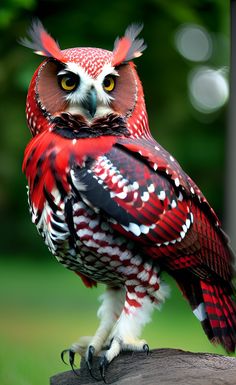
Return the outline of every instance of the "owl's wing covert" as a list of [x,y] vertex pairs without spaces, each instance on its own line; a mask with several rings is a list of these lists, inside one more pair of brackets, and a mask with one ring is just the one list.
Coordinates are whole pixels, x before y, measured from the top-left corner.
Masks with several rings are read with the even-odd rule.
[[106,216],[108,220],[115,229],[129,237],[145,245],[155,244],[159,246],[173,245],[177,242],[182,242],[191,227],[193,221],[193,217],[191,211],[191,204],[188,198],[186,200],[181,192],[167,176],[160,172],[153,170],[145,159],[138,154],[136,156],[130,151],[119,145],[114,145],[110,151],[94,160],[87,161],[84,167],[75,167],[71,174],[73,188],[82,198],[87,204],[93,207],[95,211],[99,210],[101,214]]
[[[201,192],[182,170],[178,164],[172,168],[169,164],[169,172],[164,156],[156,156],[154,164],[144,153],[145,148],[135,147],[135,143],[127,140],[128,146],[121,141],[112,147],[110,151],[100,156],[96,160],[92,159],[86,162],[84,167],[75,167],[70,175],[74,191],[80,195],[84,202],[105,217],[114,229],[128,238],[135,241],[138,246],[144,249],[146,255],[152,258],[162,258],[166,267],[173,269],[191,268],[197,275],[208,276],[209,268],[222,276],[229,276],[229,253],[223,236],[219,230],[217,234],[211,224],[218,218],[208,209],[207,202]],[[194,204],[192,189],[199,192],[196,201],[202,199],[202,203]],[[200,205],[206,208],[206,214],[201,210]],[[214,264],[211,257],[214,253]],[[155,162],[160,163],[156,168]],[[225,269],[222,267],[225,261]]]

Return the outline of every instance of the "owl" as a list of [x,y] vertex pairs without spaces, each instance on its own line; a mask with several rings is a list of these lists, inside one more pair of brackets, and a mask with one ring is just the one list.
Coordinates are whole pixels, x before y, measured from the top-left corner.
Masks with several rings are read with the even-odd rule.
[[62,353],[63,361],[67,353],[73,370],[75,353],[84,355],[89,369],[92,374],[93,356],[100,355],[100,374],[105,381],[106,367],[123,350],[148,352],[148,343],[140,337],[144,325],[150,321],[153,310],[161,307],[170,292],[162,277],[163,270],[169,273],[175,280],[210,341],[221,344],[229,353],[235,351],[236,335],[236,305],[233,297],[234,289],[232,283],[233,271],[232,266],[234,257],[227,238],[215,213],[195,183],[182,169],[178,162],[152,137],[149,127],[142,85],[133,60],[140,57],[146,47],[143,40],[138,36],[143,26],[134,24],[126,29],[124,36],[115,40],[113,51],[97,48],[73,48],[61,50],[58,44],[46,31],[40,21],[35,20],[29,33],[30,40],[25,38],[22,43],[39,54],[46,57],[34,74],[29,87],[26,105],[27,121],[32,137],[25,150],[23,167],[28,183],[28,195],[31,217],[46,245],[59,262],[79,276],[87,287],[92,287],[99,283],[105,284],[105,288],[98,314],[100,324],[93,337],[83,337]]

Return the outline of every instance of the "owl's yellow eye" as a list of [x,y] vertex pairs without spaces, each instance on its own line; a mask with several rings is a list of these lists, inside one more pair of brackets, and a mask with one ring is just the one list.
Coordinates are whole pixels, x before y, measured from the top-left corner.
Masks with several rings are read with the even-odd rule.
[[113,76],[106,76],[103,82],[103,87],[105,91],[110,92],[115,88],[115,80]]
[[69,75],[64,75],[59,77],[59,84],[61,88],[65,91],[69,92],[75,90],[79,83],[79,78],[77,75],[71,74],[67,74]]

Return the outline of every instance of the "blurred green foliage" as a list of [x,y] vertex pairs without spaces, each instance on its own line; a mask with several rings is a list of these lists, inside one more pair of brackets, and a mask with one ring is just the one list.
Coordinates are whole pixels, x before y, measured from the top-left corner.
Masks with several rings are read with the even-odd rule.
[[[47,0],[0,0],[0,126],[0,182],[1,242],[0,299],[2,314],[0,322],[0,335],[1,343],[0,362],[1,366],[0,383],[6,385],[15,384],[22,385],[47,383],[48,375],[64,369],[55,356],[79,335],[93,333],[96,324],[94,307],[96,303],[97,292],[83,288],[77,277],[52,260],[31,222],[28,211],[25,185],[26,181],[21,169],[24,149],[30,138],[25,119],[25,101],[28,85],[33,74],[42,59],[18,44],[17,39],[25,35],[33,17],[39,17],[49,32],[59,41],[61,48],[80,46],[92,46],[112,49],[116,35],[121,36],[128,24],[138,21],[144,22],[143,36],[148,46],[142,58],[136,61],[140,77],[143,83],[151,130],[156,139],[175,156],[204,192],[222,219],[223,215],[224,172],[226,127],[226,107],[212,114],[204,115],[194,110],[189,100],[187,83],[189,72],[197,65],[181,57],[175,46],[175,33],[180,26],[186,23],[194,23],[204,27],[213,37],[213,55],[206,64],[216,68],[229,65],[229,3],[221,0],[130,0],[109,1]],[[198,323],[178,293],[173,288],[173,296],[161,315],[155,315],[153,324],[145,332],[151,346],[166,346],[205,351],[213,351]]]

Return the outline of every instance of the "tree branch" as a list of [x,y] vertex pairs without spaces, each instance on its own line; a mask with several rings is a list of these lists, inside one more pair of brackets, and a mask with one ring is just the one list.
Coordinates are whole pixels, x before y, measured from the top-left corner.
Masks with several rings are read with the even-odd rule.
[[[194,353],[173,349],[157,349],[151,351],[148,356],[141,352],[124,352],[113,361],[107,370],[106,375],[107,383],[115,385],[190,385],[236,385],[236,358],[204,353]],[[94,367],[93,374],[100,380],[97,381],[91,377],[86,366],[84,358],[81,361],[81,368],[77,371],[78,377],[71,371],[58,374],[52,377],[50,383],[52,385],[88,385],[98,383],[103,383],[98,368],[99,362],[99,358],[94,358]]]

